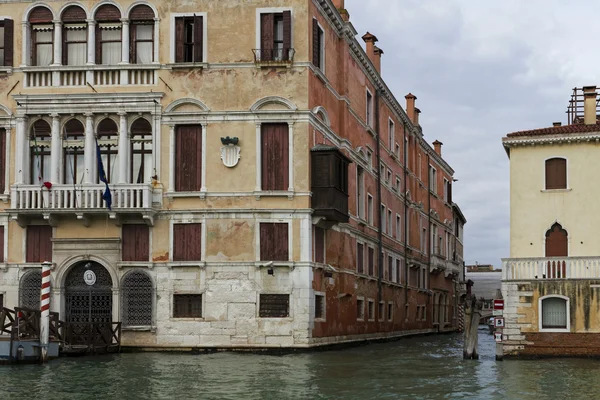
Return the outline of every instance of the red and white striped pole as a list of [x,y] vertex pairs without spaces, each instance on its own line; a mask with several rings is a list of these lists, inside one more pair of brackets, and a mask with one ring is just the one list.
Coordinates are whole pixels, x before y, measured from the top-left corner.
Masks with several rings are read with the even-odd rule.
[[47,261],[42,264],[42,275],[41,296],[40,309],[41,313],[40,328],[40,337],[41,359],[42,364],[48,361],[49,328],[49,319],[50,297],[50,276],[52,263]]

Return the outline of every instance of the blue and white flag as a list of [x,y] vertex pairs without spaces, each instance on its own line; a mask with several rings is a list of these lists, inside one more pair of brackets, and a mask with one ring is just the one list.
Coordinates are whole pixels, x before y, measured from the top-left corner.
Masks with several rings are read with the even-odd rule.
[[102,160],[101,155],[100,147],[96,138],[97,161],[98,165],[98,170],[99,180],[105,184],[106,188],[104,194],[101,196],[106,203],[108,210],[112,210],[111,205],[112,207],[112,197],[108,183],[108,179],[107,179]]

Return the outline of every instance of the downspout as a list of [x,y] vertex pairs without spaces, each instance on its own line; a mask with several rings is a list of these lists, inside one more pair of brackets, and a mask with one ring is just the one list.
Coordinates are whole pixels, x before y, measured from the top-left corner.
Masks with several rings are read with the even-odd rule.
[[[409,275],[408,270],[408,258],[407,256],[409,235],[408,232],[408,207],[406,195],[408,189],[407,180],[408,173],[407,158],[408,154],[407,143],[406,124],[403,124],[403,136],[404,140],[403,145],[404,152],[403,155],[404,177],[403,181],[404,183],[403,195],[404,197],[404,262],[405,302],[405,308],[408,303],[408,279]],[[409,315],[405,315],[405,319],[407,319]]]
[[[435,242],[431,243],[431,192],[431,177],[429,172],[430,160],[430,155],[431,154],[427,153],[427,165],[428,169],[427,173],[428,191],[428,228],[427,226],[428,240],[425,242],[428,246],[427,255],[428,253],[428,270],[426,275],[427,277],[427,288],[428,292],[427,301],[427,309],[429,309],[431,301],[431,285],[430,281],[431,267],[432,247],[435,246]],[[433,323],[433,316],[431,319],[431,323]],[[431,309],[433,314],[433,306]],[[439,330],[439,324],[438,326],[438,332]]]
[[[380,91],[378,88],[375,92],[375,123],[376,145],[377,171],[377,189],[378,221],[378,235],[377,233],[378,249],[378,306],[382,299],[382,289],[383,261],[382,224],[382,218],[383,218],[381,209],[382,201],[382,197],[381,193],[382,189],[381,178],[381,146],[380,133],[379,109]],[[379,311],[379,306],[377,308]]]

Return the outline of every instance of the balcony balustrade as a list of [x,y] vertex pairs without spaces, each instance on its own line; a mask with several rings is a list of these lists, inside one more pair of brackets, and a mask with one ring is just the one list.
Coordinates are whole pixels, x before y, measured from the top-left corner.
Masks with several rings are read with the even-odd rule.
[[600,257],[551,257],[549,258],[508,258],[503,260],[502,280],[532,280],[555,279],[596,279],[600,278]]
[[294,48],[277,48],[273,49],[253,49],[254,59],[256,65],[261,66],[267,67],[272,66],[287,66],[292,64],[294,59],[295,52]]
[[37,67],[24,67],[23,70],[25,77],[25,87],[33,88],[38,87],[81,87],[89,84],[96,86],[137,85],[155,85],[157,81],[157,71],[160,65],[146,64],[132,64],[130,65],[111,65],[61,66]]

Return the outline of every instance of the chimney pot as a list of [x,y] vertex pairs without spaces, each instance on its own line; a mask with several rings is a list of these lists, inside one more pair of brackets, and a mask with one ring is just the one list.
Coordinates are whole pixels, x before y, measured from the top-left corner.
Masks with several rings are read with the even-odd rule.
[[376,69],[379,74],[381,74],[381,55],[384,54],[383,50],[376,46],[374,46],[374,53],[373,58],[372,60]]
[[376,47],[375,44],[378,40],[377,37],[369,32],[366,33],[366,34],[362,36],[363,41],[366,43],[366,53],[368,57],[379,72],[379,70],[377,67],[377,63],[376,59],[381,57],[377,55],[376,56],[375,51]]
[[553,126],[555,127],[559,127],[563,125],[562,124],[561,122],[553,122]]
[[405,96],[406,102],[406,109],[407,115],[411,122],[415,123],[415,101],[417,97],[411,93],[410,93]]
[[597,114],[596,107],[597,97],[596,86],[583,86],[584,100],[584,123],[588,125],[597,124]]
[[332,0],[334,5],[338,10],[341,9],[345,9],[345,0]]
[[441,150],[443,143],[438,140],[435,140],[433,143],[435,152],[440,156],[442,156]]
[[421,112],[421,110],[420,109],[415,107],[414,109],[414,113],[415,119],[414,124],[417,126],[419,126],[419,116]]

